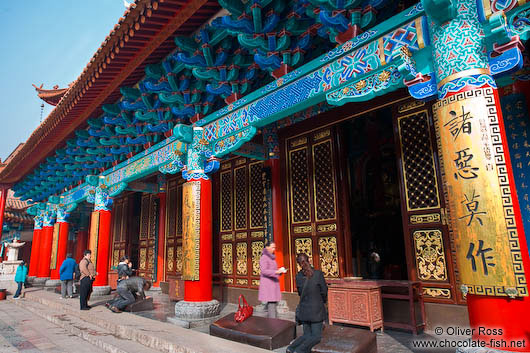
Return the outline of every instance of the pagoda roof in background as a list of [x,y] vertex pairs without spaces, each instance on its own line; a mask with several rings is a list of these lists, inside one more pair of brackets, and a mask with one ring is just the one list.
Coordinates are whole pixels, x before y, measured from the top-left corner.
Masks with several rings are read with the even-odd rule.
[[49,89],[43,89],[43,84],[39,87],[34,84],[33,85],[33,86],[37,92],[38,97],[47,103],[51,105],[56,106],[68,90],[71,87],[65,88],[58,88],[58,86],[54,86],[53,89],[47,90]]
[[86,120],[92,116],[102,114],[102,105],[115,103],[121,96],[120,87],[134,85],[144,77],[146,65],[158,63],[176,48],[174,37],[191,34],[218,12],[221,8],[217,1],[199,0],[136,0],[125,12],[98,49],[80,75],[63,94],[55,107],[42,123],[35,129],[26,142],[13,155],[6,165],[0,166],[0,183],[11,184],[20,180],[43,161],[47,157],[53,155],[56,149],[64,145],[67,139],[73,136],[76,129],[86,127]]
[[4,220],[12,223],[33,224],[33,217],[26,213],[26,209],[31,205],[27,201],[23,201],[15,197],[13,191],[9,188],[6,201],[6,208],[4,214]]

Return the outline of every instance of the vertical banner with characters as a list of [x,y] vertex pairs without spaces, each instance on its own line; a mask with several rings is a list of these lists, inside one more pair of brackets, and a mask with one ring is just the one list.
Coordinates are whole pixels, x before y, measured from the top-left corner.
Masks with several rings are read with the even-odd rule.
[[530,176],[530,124],[525,95],[520,93],[515,93],[501,98],[501,104],[510,154],[514,176],[522,218],[526,236],[527,244],[530,244],[530,183],[528,179]]
[[273,220],[272,197],[271,172],[270,167],[264,167],[262,170],[263,199],[263,211],[265,232],[264,237],[265,241],[274,241],[273,226]]
[[89,239],[89,249],[90,249],[92,253],[91,255],[91,259],[93,263],[95,268],[96,268],[97,258],[98,242],[99,234],[99,212],[94,210],[91,214],[91,219]]
[[52,243],[52,247],[50,263],[50,269],[56,269],[57,267],[57,262],[58,246],[60,223],[55,223],[54,225]]
[[524,296],[528,295],[520,248],[508,175],[493,88],[485,87],[456,94],[439,101],[433,107],[442,171],[444,178],[452,234],[455,243],[457,260],[463,292],[479,295],[506,296]]
[[197,281],[200,279],[199,269],[200,253],[200,199],[201,185],[200,181],[192,181],[184,183],[183,188],[182,219],[183,219],[182,238],[182,280]]

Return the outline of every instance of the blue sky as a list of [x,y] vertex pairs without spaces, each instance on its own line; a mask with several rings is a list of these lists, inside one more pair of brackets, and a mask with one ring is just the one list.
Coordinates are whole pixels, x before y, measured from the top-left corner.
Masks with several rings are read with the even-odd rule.
[[[123,0],[20,0],[18,1],[0,1],[0,120],[2,124],[0,130],[0,157],[2,161],[13,151],[20,142],[25,142],[40,122],[41,103],[32,84],[39,86],[44,83],[43,88],[50,89],[55,85],[65,87],[78,77],[97,49],[125,11]],[[53,107],[45,103],[43,119],[50,113]]]

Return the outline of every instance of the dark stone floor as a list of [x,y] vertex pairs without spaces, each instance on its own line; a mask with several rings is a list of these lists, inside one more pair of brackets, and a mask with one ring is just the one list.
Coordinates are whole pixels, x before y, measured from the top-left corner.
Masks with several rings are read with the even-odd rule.
[[[448,339],[453,341],[467,339],[464,337],[451,337],[437,336],[424,333],[416,336],[410,333],[403,331],[386,329],[384,333],[379,330],[375,332],[377,333],[378,353],[398,353],[421,352],[454,353],[456,349],[443,349],[439,348],[417,349],[414,348],[414,341],[431,341]],[[167,295],[163,294],[159,291],[149,291],[148,295],[153,296],[154,306],[154,310],[134,313],[134,314],[160,321],[167,322],[167,317],[174,316],[174,306],[175,302],[171,302]],[[221,317],[231,312],[235,312],[238,305],[223,303],[222,308]],[[284,314],[279,314],[279,318],[294,321],[294,312],[289,312]],[[206,325],[192,329],[200,332],[209,333],[209,326]],[[256,309],[253,315],[265,316],[267,312],[260,312]],[[280,349],[274,351],[280,353],[285,353],[285,347]],[[298,334],[302,334],[301,326],[298,326]]]

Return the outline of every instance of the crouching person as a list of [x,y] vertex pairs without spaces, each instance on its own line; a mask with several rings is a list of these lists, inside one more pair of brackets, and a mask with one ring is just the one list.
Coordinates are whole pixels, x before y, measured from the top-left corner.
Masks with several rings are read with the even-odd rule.
[[107,307],[112,311],[116,313],[120,312],[127,306],[135,302],[137,297],[144,299],[146,298],[145,291],[149,290],[151,286],[151,282],[146,280],[141,277],[130,277],[130,278],[122,280],[118,283],[117,287],[118,297],[107,303]]

